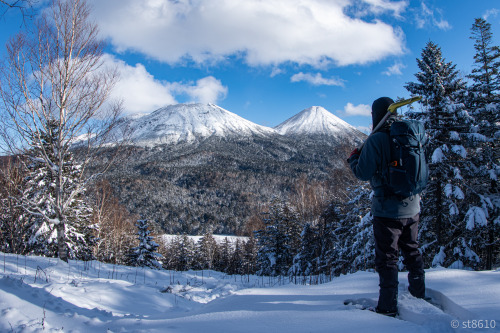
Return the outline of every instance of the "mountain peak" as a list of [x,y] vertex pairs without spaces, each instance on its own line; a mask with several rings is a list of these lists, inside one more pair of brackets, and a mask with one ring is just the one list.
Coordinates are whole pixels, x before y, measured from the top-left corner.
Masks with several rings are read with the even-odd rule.
[[189,103],[191,104],[182,104],[170,105],[140,117],[131,118],[126,122],[132,131],[132,141],[138,144],[151,145],[166,143],[176,143],[182,141],[190,142],[199,139],[215,136],[223,137],[237,135],[241,136],[260,135],[268,135],[276,132],[272,129],[264,126],[260,126],[214,104]]
[[286,135],[317,135],[330,136],[340,138],[346,136],[359,137],[361,133],[352,126],[320,106],[313,106],[304,110],[275,127],[275,129],[279,134]]
[[130,139],[134,144],[144,146],[154,146],[160,144],[173,144],[181,142],[195,142],[213,136],[223,138],[234,137],[263,136],[267,137],[279,134],[286,136],[294,136],[301,135],[326,137],[330,143],[360,143],[364,135],[353,127],[320,106],[313,106],[302,111],[276,127],[274,129],[256,124],[214,104],[189,103],[171,105],[158,109],[150,114],[135,115],[128,117],[123,120],[121,128],[130,133]]

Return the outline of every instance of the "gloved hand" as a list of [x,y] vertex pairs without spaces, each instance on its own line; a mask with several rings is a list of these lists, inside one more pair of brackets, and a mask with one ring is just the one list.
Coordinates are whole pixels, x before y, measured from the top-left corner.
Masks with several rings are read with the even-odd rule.
[[351,153],[349,157],[349,158],[353,156],[354,155],[360,155],[361,151],[359,150],[357,149],[359,148],[355,148]]
[[348,159],[347,158],[348,163],[354,155],[355,156],[359,157],[360,153],[361,153],[359,149],[358,151],[358,148],[355,148],[351,153]]

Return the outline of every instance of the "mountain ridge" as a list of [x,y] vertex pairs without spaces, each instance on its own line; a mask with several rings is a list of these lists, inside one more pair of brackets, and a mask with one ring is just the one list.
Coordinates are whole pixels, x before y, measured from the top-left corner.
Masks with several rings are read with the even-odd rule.
[[124,125],[129,127],[131,134],[130,140],[135,144],[144,145],[155,145],[168,143],[191,142],[201,139],[207,138],[214,135],[221,137],[236,135],[243,136],[254,135],[265,136],[274,134],[274,130],[270,128],[256,124],[237,115],[214,104],[208,104],[195,103],[191,104],[176,104],[167,106],[156,110],[151,113],[140,116],[136,115],[124,120]]
[[363,134],[351,125],[319,106],[313,106],[300,112],[277,126],[273,128],[256,124],[238,115],[213,104],[191,103],[193,104],[175,104],[164,107],[144,115],[133,115],[125,118],[121,126],[127,126],[131,134],[130,140],[134,145],[151,146],[165,144],[174,144],[182,142],[192,142],[202,140],[214,136],[223,138],[232,136],[247,137],[254,135],[264,137],[276,135],[290,136],[303,135],[315,135],[328,136],[338,140],[347,139],[354,144],[358,143]]

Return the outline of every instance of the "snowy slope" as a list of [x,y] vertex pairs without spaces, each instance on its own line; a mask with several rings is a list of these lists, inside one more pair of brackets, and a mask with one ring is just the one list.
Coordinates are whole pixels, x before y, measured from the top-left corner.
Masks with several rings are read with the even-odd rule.
[[164,143],[176,143],[182,141],[190,142],[200,139],[206,138],[214,135],[219,137],[259,135],[264,136],[276,133],[273,129],[263,126],[258,125],[218,106],[213,104],[176,104],[159,109],[149,114],[140,117],[136,116],[131,117],[125,122],[131,132],[131,141],[137,144],[148,145],[152,145]]
[[[378,278],[377,273],[361,272],[336,278],[331,282],[319,285],[294,285],[283,279],[248,276],[231,276],[211,271],[172,272],[102,264],[98,262],[87,263],[71,261],[67,264],[55,259],[0,254],[0,332],[205,332],[209,333],[230,332],[298,332],[371,332],[376,333],[399,332],[500,332],[500,270],[481,272],[441,269],[427,270],[427,294],[433,297],[438,306],[411,297],[405,288],[406,274],[400,272],[399,318],[389,318],[367,311],[362,311],[352,305],[344,306],[343,301],[348,298],[366,298],[377,300]],[[472,329],[482,324],[483,329]]]
[[167,143],[191,142],[214,136],[225,138],[239,136],[268,136],[279,134],[286,136],[305,135],[320,135],[335,138],[340,142],[346,139],[351,142],[361,142],[365,136],[355,128],[326,110],[322,107],[316,106],[306,109],[274,128],[258,125],[214,104],[178,104],[165,107],[146,115],[133,115],[124,119],[118,132],[127,132],[130,137],[130,141],[139,145],[152,146]]
[[353,138],[363,136],[363,134],[347,123],[320,106],[314,106],[304,110],[274,128],[279,133],[283,135],[322,135],[334,137],[339,139],[352,137]]

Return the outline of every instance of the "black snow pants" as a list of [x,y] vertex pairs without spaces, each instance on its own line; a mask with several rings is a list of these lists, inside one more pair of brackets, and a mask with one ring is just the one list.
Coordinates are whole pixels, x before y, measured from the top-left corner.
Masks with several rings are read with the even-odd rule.
[[376,256],[375,259],[376,269],[379,275],[380,290],[377,311],[383,313],[393,313],[397,312],[398,281],[398,271],[399,249],[402,252],[404,259],[403,263],[409,271],[408,277],[409,287],[408,289],[414,297],[421,298],[425,298],[425,287],[424,268],[422,256],[418,248],[417,242],[419,214],[411,218],[395,219],[380,217],[373,217],[373,224]]

